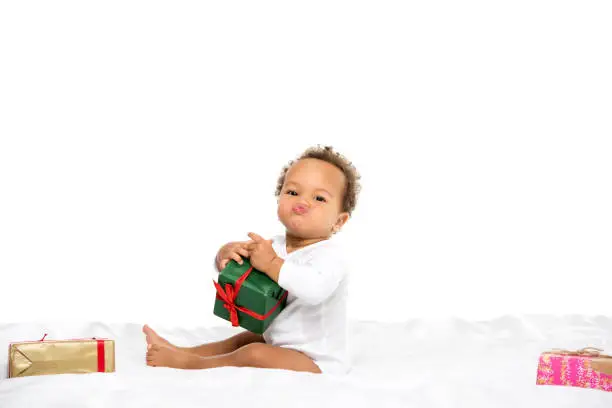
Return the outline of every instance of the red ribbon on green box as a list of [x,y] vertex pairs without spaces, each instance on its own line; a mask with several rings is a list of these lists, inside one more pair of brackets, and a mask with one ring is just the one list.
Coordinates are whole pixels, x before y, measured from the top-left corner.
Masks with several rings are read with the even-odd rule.
[[246,280],[253,269],[252,265],[236,282],[234,286],[229,283],[225,283],[225,291],[221,285],[213,280],[217,293],[216,297],[224,302],[223,306],[229,311],[232,324],[235,327],[239,325],[238,318],[238,310],[258,320],[265,320],[277,309],[284,299],[288,296],[288,292],[286,290],[277,303],[265,315],[259,314],[243,307],[236,305],[235,301],[243,283]]

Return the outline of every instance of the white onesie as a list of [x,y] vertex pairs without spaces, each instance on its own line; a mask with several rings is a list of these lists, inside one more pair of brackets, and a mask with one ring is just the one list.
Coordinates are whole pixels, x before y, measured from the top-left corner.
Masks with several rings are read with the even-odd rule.
[[350,368],[347,349],[347,321],[348,269],[342,255],[341,250],[332,238],[315,243],[287,254],[285,235],[280,235],[273,238],[272,245],[278,256],[284,259],[284,263],[279,274],[278,284],[289,292],[285,309],[280,313],[263,334],[266,343],[277,346],[295,349],[304,353],[314,360],[323,373],[338,374],[346,374]]
[[323,373],[339,375],[346,374],[350,369],[347,346],[347,315],[348,269],[339,247],[332,238],[315,243],[287,254],[286,247],[286,238],[283,234],[273,237],[272,246],[278,256],[285,261],[280,271],[278,284],[289,292],[285,308],[275,319],[263,334],[266,343],[276,346],[294,349],[302,352],[312,358]]

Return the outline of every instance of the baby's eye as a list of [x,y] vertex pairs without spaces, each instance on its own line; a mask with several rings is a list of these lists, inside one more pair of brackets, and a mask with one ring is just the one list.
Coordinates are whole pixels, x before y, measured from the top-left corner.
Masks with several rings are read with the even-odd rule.
[[325,198],[321,196],[317,196],[316,199],[317,201],[326,202],[326,199]]
[[297,194],[298,193],[293,190],[288,190],[286,193],[290,195],[292,195],[296,196]]

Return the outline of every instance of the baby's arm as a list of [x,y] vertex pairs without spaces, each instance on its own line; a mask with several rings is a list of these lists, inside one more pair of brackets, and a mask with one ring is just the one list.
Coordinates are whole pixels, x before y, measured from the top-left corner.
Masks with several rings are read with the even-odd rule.
[[304,263],[300,263],[290,260],[285,260],[278,258],[272,262],[272,265],[267,273],[282,287],[297,297],[310,304],[315,305],[322,302],[330,296],[338,286],[345,275],[346,271],[346,267],[342,261],[331,251],[317,251],[316,255],[311,259]]
[[252,266],[267,275],[285,289],[308,304],[317,304],[328,298],[338,286],[346,273],[346,267],[336,251],[332,248],[318,249],[307,262],[298,263],[292,260],[285,260],[279,257],[272,247],[271,243],[264,240],[258,234],[248,233],[254,242],[248,246]]

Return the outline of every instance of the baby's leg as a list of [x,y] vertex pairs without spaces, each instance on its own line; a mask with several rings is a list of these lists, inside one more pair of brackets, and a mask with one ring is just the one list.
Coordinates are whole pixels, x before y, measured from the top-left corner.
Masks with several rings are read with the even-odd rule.
[[230,353],[248,344],[255,343],[265,343],[263,336],[247,331],[245,331],[221,341],[213,342],[190,348],[183,348],[183,350],[202,357],[208,357]]
[[145,325],[142,330],[146,334],[146,338],[149,350],[153,345],[157,345],[169,348],[175,351],[181,351],[197,355],[202,357],[206,357],[230,353],[248,344],[256,342],[260,343],[264,343],[263,336],[245,331],[221,341],[209,343],[194,347],[178,347],[160,336],[147,325]]
[[232,352],[220,355],[204,357],[190,353],[185,353],[166,347],[155,345],[150,348],[147,354],[147,364],[151,366],[160,366],[189,369],[201,369],[228,366],[268,368],[321,373],[319,368],[310,357],[296,350],[255,342],[243,346]]

